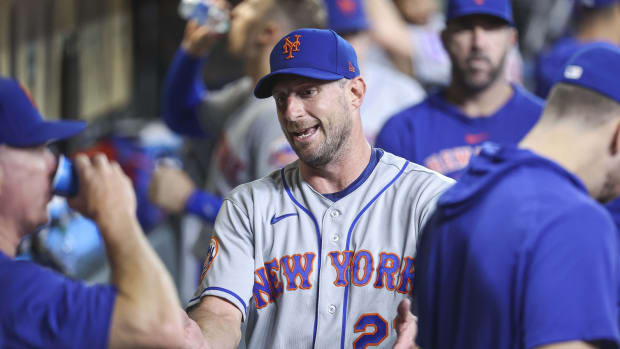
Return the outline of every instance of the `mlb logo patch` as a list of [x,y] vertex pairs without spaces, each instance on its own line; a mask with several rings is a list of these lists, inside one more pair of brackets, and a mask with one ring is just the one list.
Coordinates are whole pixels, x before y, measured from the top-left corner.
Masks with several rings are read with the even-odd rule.
[[202,273],[201,274],[200,282],[201,284],[210,268],[219,251],[219,243],[216,237],[212,236],[205,261],[203,265]]
[[583,74],[583,68],[579,66],[575,65],[568,65],[565,70],[564,73],[564,77],[568,79],[571,79],[576,80],[580,79]]

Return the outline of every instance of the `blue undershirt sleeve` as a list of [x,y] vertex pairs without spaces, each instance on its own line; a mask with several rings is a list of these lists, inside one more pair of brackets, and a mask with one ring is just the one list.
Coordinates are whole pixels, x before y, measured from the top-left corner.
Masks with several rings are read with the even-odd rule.
[[162,108],[163,120],[170,129],[179,134],[186,136],[200,138],[208,137],[208,133],[201,124],[199,118],[199,107],[201,102],[207,93],[206,88],[202,80],[202,69],[206,60],[190,56],[184,49],[179,48],[174,57],[171,63],[166,76],[162,96]]
[[203,220],[213,225],[218,212],[222,204],[222,198],[216,195],[200,190],[195,190],[188,199],[185,206],[186,212],[197,215],[199,217]]

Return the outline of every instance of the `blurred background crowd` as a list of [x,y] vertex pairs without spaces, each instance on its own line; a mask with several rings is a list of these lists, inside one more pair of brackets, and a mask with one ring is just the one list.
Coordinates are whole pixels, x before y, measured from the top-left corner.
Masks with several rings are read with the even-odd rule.
[[[260,0],[206,0],[212,17],[205,18],[198,1],[158,0],[112,0],[90,1],[64,0],[1,0],[0,5],[0,76],[15,77],[29,90],[41,113],[48,118],[88,120],[88,130],[69,142],[56,143],[57,151],[67,154],[103,152],[120,163],[133,182],[138,200],[138,217],[143,228],[173,276],[182,300],[187,302],[198,284],[208,242],[208,233],[223,196],[236,185],[259,178],[295,159],[278,125],[273,100],[258,100],[250,94],[258,78],[268,72],[268,55],[275,42],[269,40],[269,20],[286,22],[273,37],[277,39],[295,27],[322,26],[338,32],[356,48],[362,74],[368,87],[362,115],[366,136],[373,145],[386,121],[399,112],[421,102],[450,85],[452,77],[451,58],[441,40],[446,23],[446,3],[441,0],[328,0],[306,1]],[[517,90],[545,99],[552,84],[558,80],[568,58],[587,42],[604,41],[620,46],[620,2],[612,0],[513,0],[513,18],[518,38],[500,64],[504,78]],[[51,224],[21,242],[19,258],[33,260],[86,282],[105,282],[109,276],[101,239],[93,223],[71,211],[63,198],[55,198],[49,205]],[[442,173],[441,152],[438,156],[415,160]],[[471,134],[467,143],[474,153],[477,145],[487,139],[481,134]],[[217,21],[217,32],[204,32],[201,21]],[[324,6],[323,14],[307,7],[315,3]],[[458,179],[457,166],[444,172]],[[278,14],[273,5],[290,6]],[[513,126],[502,124],[510,133]]]

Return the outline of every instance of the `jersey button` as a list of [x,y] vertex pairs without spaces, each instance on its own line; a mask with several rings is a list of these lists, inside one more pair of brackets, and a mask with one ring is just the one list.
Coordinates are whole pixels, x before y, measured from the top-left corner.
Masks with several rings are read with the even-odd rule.
[[332,210],[330,214],[331,214],[332,218],[333,216],[334,218],[339,216],[340,214],[341,213],[337,210]]
[[333,234],[331,238],[333,242],[335,242],[339,241],[339,235],[335,234],[334,236]]
[[328,312],[331,314],[334,314],[336,311],[336,306],[332,304],[332,306],[331,304],[328,308]]

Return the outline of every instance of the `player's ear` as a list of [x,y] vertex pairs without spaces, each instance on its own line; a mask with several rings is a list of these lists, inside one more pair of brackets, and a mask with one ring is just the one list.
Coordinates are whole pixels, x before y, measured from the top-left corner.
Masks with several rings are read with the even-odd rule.
[[365,82],[361,76],[358,76],[352,79],[351,79],[348,85],[352,97],[351,102],[356,108],[360,108],[362,104],[366,91],[366,86]]
[[614,121],[613,126],[615,128],[612,139],[611,139],[609,147],[609,151],[610,155],[614,157],[619,155],[620,153],[620,118],[618,118]]
[[509,39],[512,45],[510,46],[515,46],[518,42],[518,31],[513,27],[509,27]]

